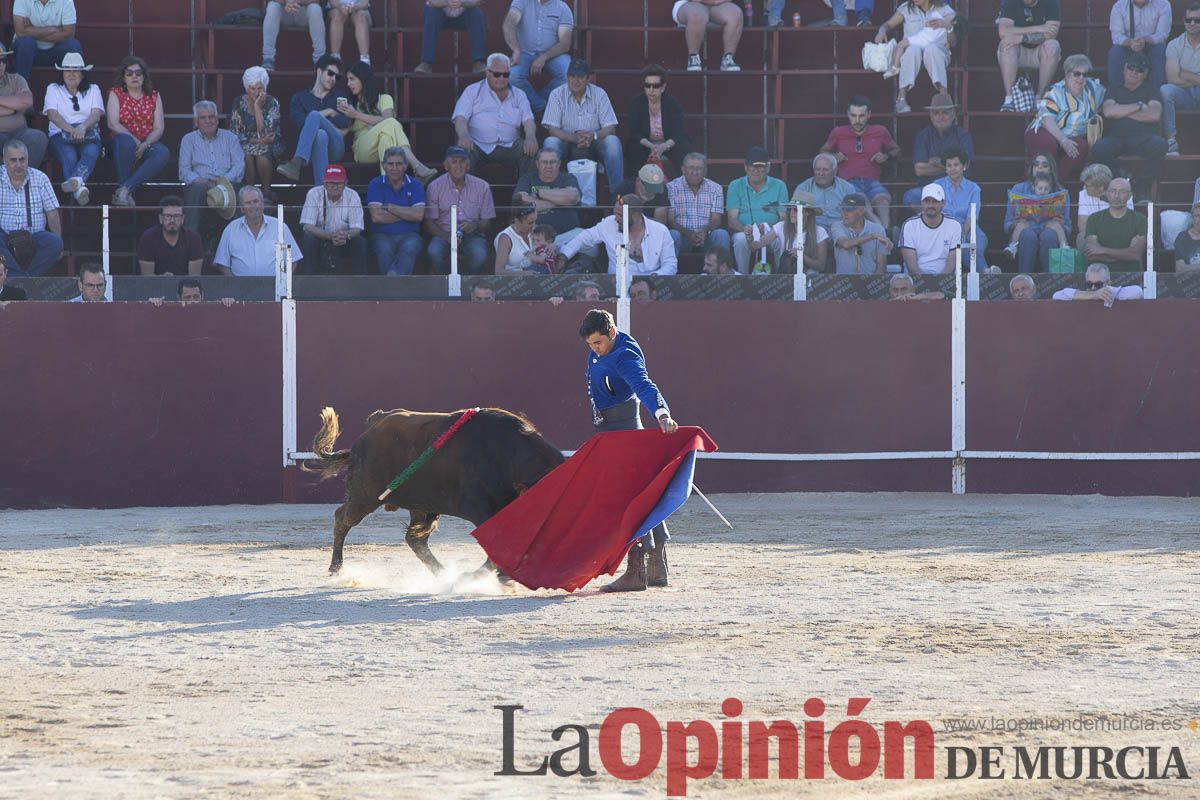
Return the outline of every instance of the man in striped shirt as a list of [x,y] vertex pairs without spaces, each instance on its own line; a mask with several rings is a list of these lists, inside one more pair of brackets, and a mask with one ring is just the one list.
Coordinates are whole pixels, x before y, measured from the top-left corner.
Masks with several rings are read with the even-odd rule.
[[725,201],[723,189],[719,184],[707,178],[707,159],[702,153],[692,152],[683,157],[682,176],[667,183],[667,193],[670,204],[668,223],[677,258],[685,252],[704,251],[711,247],[721,247],[727,250],[731,247],[730,232],[724,228]]

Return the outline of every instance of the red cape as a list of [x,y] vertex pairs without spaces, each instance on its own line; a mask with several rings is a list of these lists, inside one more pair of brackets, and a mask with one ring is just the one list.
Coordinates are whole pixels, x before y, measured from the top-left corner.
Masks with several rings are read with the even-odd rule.
[[[654,524],[648,517],[665,517],[686,499],[695,451],[716,451],[717,445],[700,427],[681,427],[673,435],[655,430],[613,432],[595,435],[570,458],[473,532],[483,549],[505,573],[529,588],[562,588],[572,592],[603,573],[614,574],[644,522]],[[670,494],[678,495],[678,486],[686,479],[685,491],[675,499],[664,498],[681,466],[688,469]]]

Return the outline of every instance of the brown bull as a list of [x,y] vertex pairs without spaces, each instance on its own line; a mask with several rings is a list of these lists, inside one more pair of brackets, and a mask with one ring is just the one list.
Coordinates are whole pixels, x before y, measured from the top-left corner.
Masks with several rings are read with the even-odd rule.
[[[418,558],[436,575],[444,568],[429,549],[427,538],[435,531],[441,514],[463,518],[478,527],[564,460],[560,451],[544,440],[532,424],[523,417],[498,408],[482,409],[463,425],[429,460],[382,502],[378,498],[392,480],[411,463],[464,413],[415,412],[401,409],[374,412],[367,418],[367,429],[348,450],[332,450],[341,430],[336,412],[328,406],[321,411],[322,427],[314,438],[313,450],[321,462],[321,467],[300,466],[303,471],[320,473],[323,480],[346,472],[346,501],[336,510],[330,574],[338,572],[343,562],[343,544],[349,530],[383,504],[388,512],[402,508],[411,511],[405,539]],[[496,571],[490,559],[477,572]]]

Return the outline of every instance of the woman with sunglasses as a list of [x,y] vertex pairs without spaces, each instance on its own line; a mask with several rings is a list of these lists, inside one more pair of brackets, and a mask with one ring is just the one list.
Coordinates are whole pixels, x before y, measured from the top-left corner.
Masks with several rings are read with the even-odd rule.
[[355,163],[379,164],[382,173],[383,155],[392,147],[400,147],[415,177],[426,183],[437,175],[437,171],[421,162],[415,155],[400,123],[395,119],[394,100],[389,94],[380,94],[371,65],[358,60],[347,67],[347,89],[351,99],[339,101],[338,110],[353,121],[350,128]]
[[666,70],[658,64],[650,64],[643,72],[643,93],[632,97],[628,122],[625,150],[627,174],[636,174],[645,163],[662,163],[665,157],[675,165],[675,174],[681,174],[683,159],[691,150],[690,141],[685,128],[682,108],[676,99],[666,92]]
[[[1069,194],[1062,192],[1065,196],[1061,214],[1028,223],[1019,235],[1015,255],[1020,273],[1049,271],[1049,251],[1059,246],[1058,233],[1047,224],[1055,221],[1063,229],[1069,240],[1071,231],[1071,210]],[[1053,155],[1048,152],[1040,152],[1033,155],[1028,164],[1028,179],[1010,187],[1003,229],[1006,235],[1011,235],[1018,220],[1013,196],[1034,196],[1034,183],[1043,179],[1049,182],[1051,193],[1059,193],[1064,189],[1059,181]],[[1007,251],[1011,257],[1014,251]]]
[[1050,86],[1041,100],[1034,119],[1024,134],[1026,152],[1031,155],[1045,150],[1057,154],[1057,174],[1061,180],[1073,180],[1088,161],[1087,125],[1091,118],[1099,114],[1105,95],[1105,89],[1097,79],[1088,77],[1093,65],[1085,54],[1075,54],[1064,60],[1064,79]]
[[112,90],[109,95],[107,106],[107,119],[112,138],[113,157],[116,164],[119,185],[112,200],[115,205],[132,206],[136,204],[132,192],[159,174],[170,159],[170,152],[161,142],[165,127],[162,97],[153,87],[147,64],[141,57],[130,55],[123,59],[117,69]]
[[61,73],[63,82],[50,84],[47,88],[43,110],[49,120],[49,147],[62,169],[64,180],[60,187],[63,192],[72,196],[78,205],[87,205],[90,195],[86,182],[101,155],[101,141],[99,123],[105,111],[99,87],[89,81],[88,73],[94,65],[85,65],[80,53],[67,53],[56,67]]

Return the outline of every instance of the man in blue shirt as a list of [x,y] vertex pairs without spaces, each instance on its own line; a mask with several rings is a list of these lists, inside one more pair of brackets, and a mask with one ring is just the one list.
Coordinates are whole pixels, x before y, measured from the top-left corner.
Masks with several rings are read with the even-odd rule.
[[957,124],[956,117],[957,106],[949,94],[942,92],[934,95],[927,109],[930,114],[930,125],[920,130],[916,135],[912,160],[914,173],[922,185],[906,191],[903,198],[904,204],[920,211],[922,206],[920,197],[924,185],[937,180],[946,174],[944,163],[944,153],[952,148],[966,153],[969,163],[974,157],[973,141],[971,135]]
[[[661,430],[665,433],[673,433],[678,428],[661,393],[647,375],[644,356],[637,342],[629,334],[617,331],[614,319],[608,311],[593,308],[587,314],[580,328],[580,334],[590,349],[587,361],[588,390],[593,410],[593,421],[597,432],[641,429],[640,402],[653,409]],[[668,580],[665,544],[669,536],[665,523],[654,528],[650,535],[632,546],[629,551],[626,572],[617,580],[603,587],[602,591],[612,592],[645,590],[648,586],[666,586]]]
[[325,167],[331,162],[340,161],[345,153],[344,135],[351,125],[350,119],[338,111],[339,99],[350,100],[349,95],[336,86],[342,74],[342,63],[337,57],[326,54],[317,61],[314,84],[311,89],[298,92],[291,98],[289,112],[290,121],[299,131],[295,156],[289,161],[279,165],[275,170],[293,182],[299,181],[301,171],[306,164],[312,166],[315,186],[323,184]]
[[423,184],[406,174],[407,165],[403,147],[394,146],[384,152],[383,166],[385,173],[371,180],[367,189],[368,210],[372,224],[371,242],[381,275],[411,275],[424,243],[419,231],[425,212],[425,193]]

